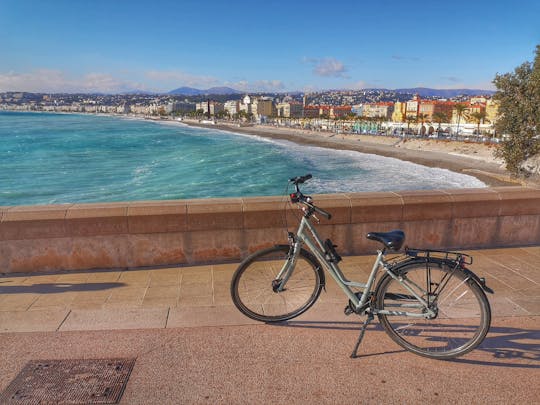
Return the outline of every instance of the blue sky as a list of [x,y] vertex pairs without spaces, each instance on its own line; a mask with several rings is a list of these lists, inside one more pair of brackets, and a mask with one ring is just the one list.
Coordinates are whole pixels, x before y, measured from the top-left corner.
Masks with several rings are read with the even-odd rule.
[[493,89],[492,81],[496,73],[509,72],[522,63],[533,60],[535,47],[540,41],[540,0],[498,1],[396,1],[392,0],[350,1],[225,1],[203,0],[199,1],[75,0],[0,0],[0,91],[69,92],[121,92],[130,90],[167,91],[183,86],[205,89],[214,86],[228,86],[245,91],[309,91],[325,89],[392,88],[416,87]]

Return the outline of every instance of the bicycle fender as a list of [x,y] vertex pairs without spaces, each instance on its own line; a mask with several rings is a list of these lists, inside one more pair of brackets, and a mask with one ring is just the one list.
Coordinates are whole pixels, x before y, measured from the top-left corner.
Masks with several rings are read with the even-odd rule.
[[[325,274],[321,265],[317,259],[313,254],[306,250],[302,248],[300,253],[304,255],[304,256],[310,263],[314,265],[317,270],[321,282],[321,286],[325,289]],[[292,246],[290,245],[279,244],[274,246],[282,248],[285,247],[289,248]]]
[[492,294],[494,294],[494,292],[491,288],[486,285],[486,281],[485,278],[477,276],[475,273],[470,270],[466,268],[462,268],[462,271],[470,278],[474,281],[486,292]]
[[457,264],[455,261],[448,260],[436,258],[411,258],[411,259],[400,262],[390,268],[397,276],[407,267],[412,264],[424,264],[428,263],[440,265],[444,264],[451,268],[456,268],[457,265],[457,270],[463,272],[466,276],[472,280],[484,291],[491,294],[494,294],[494,291],[486,285],[486,279],[478,276],[468,268],[459,266]]

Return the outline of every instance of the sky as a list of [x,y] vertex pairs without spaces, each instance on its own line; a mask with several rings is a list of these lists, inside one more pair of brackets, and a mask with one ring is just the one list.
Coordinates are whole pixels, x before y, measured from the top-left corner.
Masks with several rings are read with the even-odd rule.
[[533,61],[536,44],[540,44],[540,0],[414,1],[392,0],[348,1],[288,0],[284,1],[162,0],[145,1],[131,0],[0,0],[0,91],[120,93],[135,90],[166,92],[184,86],[205,89],[216,86],[226,86],[247,92],[263,91],[272,92],[312,91],[332,89],[395,88],[427,87],[443,89],[468,88],[494,90],[492,81],[496,74],[510,72],[526,61]]

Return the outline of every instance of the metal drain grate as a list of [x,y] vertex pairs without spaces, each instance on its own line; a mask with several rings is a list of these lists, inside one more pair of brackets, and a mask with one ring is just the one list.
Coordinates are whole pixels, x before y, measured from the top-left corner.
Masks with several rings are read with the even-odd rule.
[[131,372],[135,363],[135,359],[85,359],[83,360],[33,360],[27,363],[18,375],[0,395],[0,404],[68,404],[113,404],[118,403],[123,393]]

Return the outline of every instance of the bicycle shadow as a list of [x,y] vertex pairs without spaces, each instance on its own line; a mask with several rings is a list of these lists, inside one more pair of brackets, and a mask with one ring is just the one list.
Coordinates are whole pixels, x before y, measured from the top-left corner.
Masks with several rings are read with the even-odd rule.
[[479,347],[475,351],[490,355],[489,359],[477,359],[465,357],[452,360],[457,363],[481,365],[494,366],[501,366],[513,368],[532,368],[536,369],[540,368],[540,330],[509,327],[501,327],[493,326],[487,336]]
[[[464,364],[517,368],[529,368],[536,369],[540,368],[540,330],[510,327],[492,326],[488,334],[480,346],[464,357],[453,359],[447,361]],[[331,330],[360,330],[361,322],[329,321],[307,321],[295,320],[276,324],[277,326],[299,328]],[[360,357],[369,357],[378,355],[398,353],[406,351],[405,350],[388,351],[380,353],[360,353]],[[370,331],[385,332],[379,323],[369,325],[366,331],[368,334]],[[468,329],[468,325],[455,325],[459,328]],[[439,340],[436,336],[432,338],[433,342]]]

